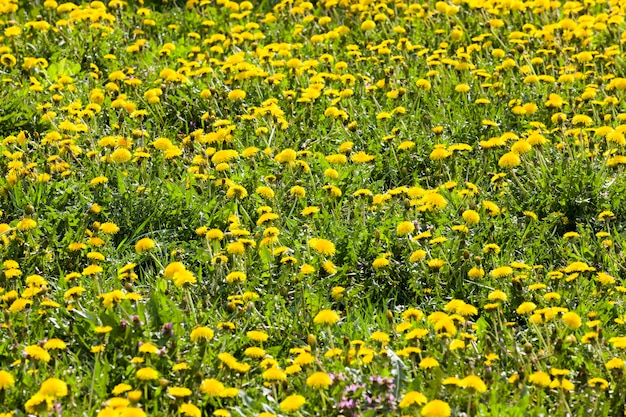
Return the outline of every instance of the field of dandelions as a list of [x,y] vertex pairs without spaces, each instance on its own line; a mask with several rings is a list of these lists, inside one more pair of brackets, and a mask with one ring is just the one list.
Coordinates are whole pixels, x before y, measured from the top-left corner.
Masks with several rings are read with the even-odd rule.
[[425,0],[288,0],[236,1],[226,0],[73,2],[0,0],[0,416],[71,416],[122,417],[165,416],[329,416],[624,416],[626,356],[626,174],[626,0]]

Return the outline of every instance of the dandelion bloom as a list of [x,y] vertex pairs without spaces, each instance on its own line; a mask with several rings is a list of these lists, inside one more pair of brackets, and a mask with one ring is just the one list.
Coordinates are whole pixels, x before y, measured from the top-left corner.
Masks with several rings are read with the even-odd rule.
[[207,327],[197,327],[192,331],[190,335],[190,339],[194,342],[197,342],[205,340],[206,341],[211,340],[214,336],[214,331],[211,329]]
[[222,391],[226,390],[224,386],[221,382],[213,378],[203,380],[200,386],[200,390],[206,395],[210,396],[210,397],[219,395]]
[[36,345],[27,346],[24,350],[24,352],[28,357],[38,361],[45,362],[49,362],[51,358],[48,352],[44,349]]
[[479,267],[472,267],[468,272],[468,276],[475,279],[484,277],[485,273],[483,269]]
[[410,262],[416,262],[425,258],[426,256],[426,251],[422,250],[423,249],[418,249],[412,253],[409,259]]
[[605,367],[609,370],[615,369],[619,369],[623,368],[625,364],[624,360],[620,359],[622,358],[613,358],[605,363]]
[[581,327],[582,323],[580,316],[577,313],[573,312],[568,312],[563,315],[562,319],[565,324],[569,329],[574,330],[575,330]]
[[186,269],[184,265],[180,262],[173,262],[169,264],[168,264],[164,271],[164,276],[169,279],[173,279],[174,275],[178,272]]
[[329,260],[326,260],[322,265],[323,269],[329,274],[331,275],[337,273],[338,270],[333,262]]
[[32,414],[37,413],[37,414],[42,411],[48,411],[48,399],[44,395],[40,393],[35,393],[29,400],[24,403],[24,407],[27,412]]
[[297,154],[295,150],[288,148],[282,151],[275,156],[274,160],[279,163],[292,163],[296,160],[297,156]]
[[190,271],[186,270],[182,270],[175,273],[173,277],[174,283],[177,287],[180,287],[186,284],[194,284],[198,281],[194,274]]
[[26,217],[26,218],[21,219],[16,226],[18,230],[27,231],[33,229],[37,226],[37,222],[31,218],[30,217]]
[[507,301],[508,297],[503,291],[499,290],[494,290],[488,295],[488,299],[494,301],[492,300],[501,301]]
[[0,390],[5,390],[14,386],[15,382],[15,380],[12,374],[4,370],[0,370]]
[[148,367],[146,367],[138,370],[136,373],[137,378],[144,381],[154,380],[158,378],[158,372],[152,368]]
[[187,417],[201,417],[202,413],[200,409],[198,407],[191,403],[183,403],[185,404],[181,404],[178,410],[179,413]]
[[383,343],[386,343],[390,341],[389,333],[388,335],[387,333],[380,331],[375,331],[370,335],[370,339],[376,341]]
[[189,389],[185,387],[172,387],[167,390],[168,394],[174,397],[179,398],[183,398],[192,395],[192,391]]
[[409,221],[405,221],[398,224],[396,231],[397,235],[403,236],[412,233],[415,229],[415,227],[413,223]]
[[306,379],[307,386],[318,389],[324,389],[330,386],[332,382],[330,378],[327,373],[323,372],[315,372]]
[[435,359],[431,357],[426,357],[421,360],[418,366],[423,369],[429,369],[434,368],[439,366],[439,362]]
[[46,397],[55,399],[61,397],[67,396],[68,392],[68,388],[66,383],[60,379],[54,378],[49,378],[43,382],[40,388],[39,392]]
[[90,265],[83,269],[82,274],[86,276],[93,275],[103,272],[103,268],[97,265]]
[[521,164],[521,160],[518,154],[514,152],[509,152],[507,153],[506,153],[499,159],[498,164],[501,168],[511,168],[519,166]]
[[50,339],[43,345],[44,349],[49,350],[55,350],[53,349],[63,350],[67,348],[67,344],[63,341],[57,338],[52,338],[54,339]]
[[309,246],[317,252],[322,255],[331,256],[335,254],[335,245],[330,241],[325,239],[317,238],[313,238],[308,241]]
[[246,280],[246,274],[242,272],[238,271],[233,271],[226,276],[226,280],[228,283],[245,282]]
[[445,149],[445,145],[435,145],[435,147],[431,153],[430,152],[429,158],[434,161],[437,161],[445,159],[452,155],[453,154],[449,150]]
[[491,271],[490,274],[493,278],[499,278],[506,277],[512,275],[514,271],[511,267],[507,266],[502,266]]
[[593,387],[597,387],[603,390],[607,389],[609,386],[609,382],[606,380],[602,378],[592,378],[588,380],[588,384]]
[[469,209],[471,210],[467,210],[462,213],[462,217],[467,224],[471,225],[475,225],[479,223],[480,219],[480,217],[478,213],[474,210]]
[[124,163],[130,161],[130,160],[132,156],[131,152],[127,149],[125,148],[117,148],[111,155],[111,160],[112,160],[117,163]]
[[94,332],[97,334],[105,334],[110,332],[114,329],[110,326],[95,326],[94,328]]
[[535,372],[529,376],[529,382],[534,385],[544,387],[546,387],[550,385],[551,381],[550,375],[545,372],[540,371],[536,372]]
[[427,403],[427,399],[426,396],[419,392],[415,391],[411,391],[406,393],[400,402],[399,405],[400,408],[406,408],[414,404],[423,405]]
[[277,367],[272,367],[263,372],[262,377],[264,380],[271,381],[287,381],[287,374],[281,369]]
[[229,100],[234,101],[242,100],[246,97],[246,93],[244,90],[238,89],[234,89],[228,93],[228,98]]
[[481,378],[475,375],[471,375],[461,379],[460,386],[464,388],[471,388],[477,392],[482,393],[487,391],[487,387]]
[[99,230],[106,234],[111,234],[111,235],[115,234],[119,232],[119,228],[115,223],[109,222],[105,222],[100,225]]
[[256,330],[251,330],[253,331],[247,331],[246,336],[254,341],[259,342],[264,342],[268,340],[269,336],[264,332]]
[[136,243],[135,247],[135,251],[138,253],[146,252],[155,247],[155,243],[152,239],[148,238],[142,238]]
[[440,400],[432,400],[423,407],[421,411],[421,416],[426,417],[449,417],[451,414],[451,409],[448,403]]
[[292,412],[296,411],[302,407],[306,402],[305,397],[301,395],[295,394],[296,395],[291,395],[287,397],[281,402],[279,406],[281,411],[286,412]]
[[428,267],[434,270],[438,270],[442,268],[445,264],[445,260],[439,258],[435,258],[428,261]]
[[326,309],[327,310],[322,310],[315,316],[314,321],[315,324],[334,324],[338,322],[340,318],[338,314],[335,311]]
[[245,352],[244,350],[244,355],[248,357],[255,358],[263,358],[266,354],[265,350],[259,347],[257,347],[253,346],[253,347],[246,348]]
[[523,303],[519,305],[516,311],[517,313],[521,315],[530,313],[534,311],[537,307],[535,303],[531,302],[523,302]]
[[119,416],[122,417],[146,417],[146,413],[140,408],[132,407],[128,407],[121,410]]
[[112,393],[114,395],[119,395],[131,390],[132,388],[133,387],[128,384],[124,383],[120,383],[113,388]]
[[372,20],[365,20],[361,25],[361,29],[364,31],[368,31],[372,30],[376,28],[376,23]]
[[390,263],[389,259],[385,258],[378,258],[373,261],[372,265],[374,269],[381,269],[387,267]]

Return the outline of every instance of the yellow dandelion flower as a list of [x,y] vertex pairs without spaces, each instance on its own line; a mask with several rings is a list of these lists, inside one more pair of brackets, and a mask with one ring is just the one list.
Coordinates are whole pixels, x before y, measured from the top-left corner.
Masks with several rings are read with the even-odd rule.
[[262,377],[264,380],[271,381],[287,381],[287,375],[284,371],[277,367],[271,367],[262,373]]
[[439,366],[439,362],[434,358],[430,357],[425,357],[427,358],[424,358],[420,361],[418,366],[423,369],[429,369],[434,368]]
[[4,370],[0,370],[0,390],[6,390],[13,387],[15,383],[15,379],[12,374]]
[[99,230],[106,234],[110,234],[111,235],[115,234],[119,232],[119,228],[115,223],[109,222],[105,222],[100,225]]
[[421,410],[420,415],[424,417],[449,417],[451,414],[451,409],[448,403],[440,400],[432,400],[425,405]]
[[213,378],[203,380],[200,386],[200,390],[206,395],[210,397],[217,396],[226,389],[221,382]]
[[245,99],[246,95],[246,91],[239,89],[234,89],[228,93],[228,99],[232,101],[237,101]]
[[469,388],[479,393],[483,393],[487,391],[487,387],[483,380],[479,377],[475,375],[469,375],[461,380],[459,385],[464,388]]
[[146,381],[156,380],[158,378],[159,374],[157,371],[152,368],[148,367],[147,367],[139,369],[136,373],[136,376],[139,380]]
[[196,327],[190,334],[190,338],[193,342],[208,341],[214,338],[214,331],[211,329],[207,327]]
[[117,163],[125,163],[131,160],[132,156],[132,154],[128,149],[124,148],[117,148],[111,155],[111,160],[112,160]]
[[63,381],[59,379],[55,378],[49,378],[43,382],[40,388],[39,393],[43,395],[47,398],[55,399],[61,397],[68,396],[68,389],[67,384]]
[[246,334],[247,337],[254,341],[259,342],[264,342],[268,340],[269,336],[264,332],[256,330],[251,330],[253,331],[248,331]]
[[419,392],[415,391],[411,391],[406,393],[400,402],[399,405],[400,408],[406,408],[414,404],[418,405],[422,405],[426,404],[428,400],[427,400],[426,396]]
[[152,239],[148,238],[143,238],[138,241],[137,242],[135,246],[135,250],[137,253],[141,253],[146,252],[150,250],[155,247],[155,243]]
[[322,255],[331,256],[335,254],[335,245],[330,241],[326,239],[317,238],[313,238],[308,241],[309,246],[317,252]]
[[415,229],[415,227],[413,223],[409,221],[405,221],[398,224],[398,225],[396,229],[396,233],[401,236],[403,236],[412,233]]
[[518,153],[513,152],[509,152],[507,153],[506,153],[499,159],[498,164],[501,168],[513,168],[518,166],[521,164],[521,160]]
[[330,377],[327,373],[323,372],[315,372],[307,378],[306,382],[307,386],[318,389],[326,389],[333,383]]
[[516,311],[518,314],[523,315],[528,314],[534,311],[537,307],[536,303],[530,302],[523,302],[523,303],[519,305]]
[[314,321],[315,324],[326,324],[328,325],[337,323],[340,319],[339,315],[335,311],[331,310],[322,310],[315,316]]
[[192,391],[189,389],[185,387],[169,387],[167,391],[168,394],[176,398],[183,398],[192,395]]
[[551,378],[550,375],[545,372],[539,371],[537,371],[530,375],[528,380],[532,384],[538,386],[545,387],[549,386],[551,382]]
[[480,215],[474,210],[468,209],[470,210],[466,210],[462,213],[462,217],[467,224],[471,225],[475,225],[479,223],[480,221]]
[[187,417],[201,417],[202,413],[200,409],[195,405],[191,403],[185,403],[181,404],[178,410],[179,413]]
[[289,413],[299,410],[306,402],[306,398],[301,395],[295,394],[287,397],[278,405],[281,411]]
[[51,358],[49,353],[44,349],[39,346],[35,345],[31,345],[26,347],[23,352],[28,357],[34,360],[42,362],[49,362]]

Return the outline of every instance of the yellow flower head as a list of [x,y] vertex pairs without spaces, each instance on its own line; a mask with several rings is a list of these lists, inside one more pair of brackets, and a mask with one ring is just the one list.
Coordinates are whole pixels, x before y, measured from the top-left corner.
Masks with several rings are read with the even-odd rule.
[[322,310],[315,316],[314,321],[314,323],[317,324],[328,324],[328,325],[337,323],[340,319],[339,315],[335,312],[332,310]]
[[306,402],[306,398],[301,395],[295,394],[287,397],[280,403],[279,407],[281,411],[289,413],[296,411],[302,407]]

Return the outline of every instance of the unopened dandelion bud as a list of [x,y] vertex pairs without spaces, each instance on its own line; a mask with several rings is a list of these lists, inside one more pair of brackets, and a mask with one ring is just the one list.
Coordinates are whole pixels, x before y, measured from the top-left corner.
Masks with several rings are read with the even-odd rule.
[[557,353],[562,351],[563,345],[563,340],[560,338],[559,338],[555,340],[554,345],[554,349]]

